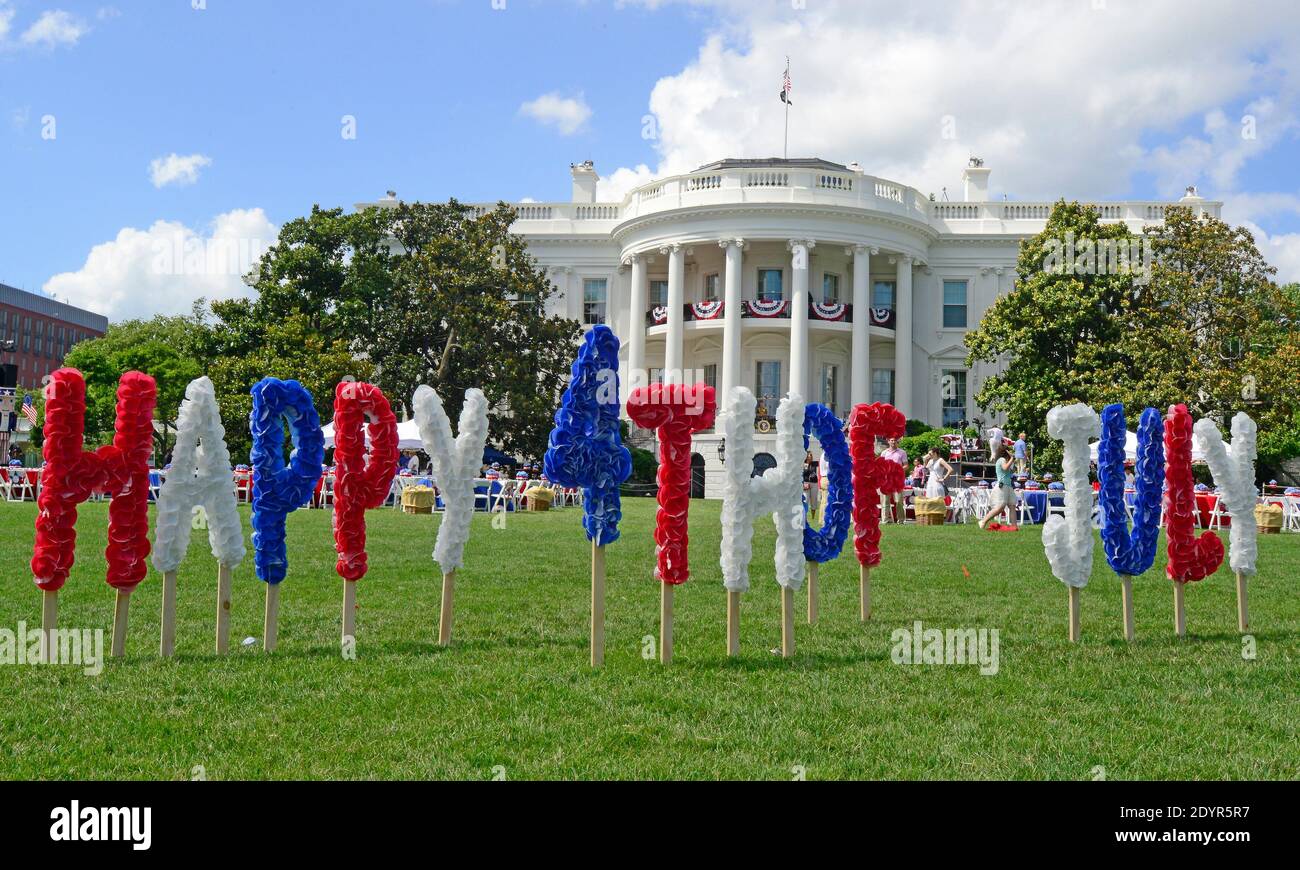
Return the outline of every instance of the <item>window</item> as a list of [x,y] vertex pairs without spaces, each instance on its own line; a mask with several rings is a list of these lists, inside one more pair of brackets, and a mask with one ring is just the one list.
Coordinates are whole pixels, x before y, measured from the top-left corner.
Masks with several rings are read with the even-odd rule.
[[757,361],[756,369],[757,400],[758,404],[757,415],[761,418],[774,419],[779,402],[781,370],[781,363],[777,361]]
[[963,280],[944,280],[943,285],[943,328],[967,328],[967,282]]
[[783,273],[781,269],[758,269],[757,276],[757,300],[762,301],[779,301],[784,299],[783,290]]
[[872,369],[871,400],[875,402],[883,402],[893,405],[895,401],[894,393],[895,383],[895,371],[891,369]]
[[584,284],[584,324],[602,324],[606,322],[606,287],[607,283],[605,279],[585,279]]
[[966,412],[967,408],[966,403],[967,372],[963,370],[942,370],[940,381],[940,389],[942,404],[942,424],[946,427],[956,427],[962,421],[967,419]]
[[703,369],[703,373],[704,383],[709,386],[717,389],[717,364],[706,364]]
[[824,304],[834,304],[840,302],[840,295],[839,291],[840,283],[840,278],[837,274],[823,273],[822,300]]
[[662,368],[649,368],[649,384],[661,383],[663,378],[663,372]]
[[712,273],[704,276],[703,297],[703,301],[716,301],[719,297],[720,281],[720,277],[719,273]]
[[649,282],[649,304],[652,306],[666,306],[667,302],[668,289],[668,282],[665,280],[653,280]]
[[822,364],[821,379],[820,402],[835,412],[838,382],[838,366],[834,364]]
[[893,310],[895,306],[895,282],[891,281],[878,281],[873,284],[872,300],[871,307],[878,308],[883,308]]

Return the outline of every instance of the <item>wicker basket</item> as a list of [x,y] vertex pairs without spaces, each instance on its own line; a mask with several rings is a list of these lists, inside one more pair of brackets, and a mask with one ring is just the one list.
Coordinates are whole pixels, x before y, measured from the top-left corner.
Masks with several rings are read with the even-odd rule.
[[524,495],[526,507],[528,511],[549,511],[554,496],[551,489],[543,487],[532,487],[525,491]]
[[1253,509],[1259,532],[1263,534],[1279,534],[1281,530],[1283,521],[1283,510],[1281,505],[1275,504],[1260,504]]
[[431,487],[421,486],[412,486],[402,491],[402,509],[405,514],[431,514],[436,503],[436,493]]
[[947,507],[944,498],[933,498],[918,496],[914,501],[915,517],[918,525],[942,525],[946,521]]

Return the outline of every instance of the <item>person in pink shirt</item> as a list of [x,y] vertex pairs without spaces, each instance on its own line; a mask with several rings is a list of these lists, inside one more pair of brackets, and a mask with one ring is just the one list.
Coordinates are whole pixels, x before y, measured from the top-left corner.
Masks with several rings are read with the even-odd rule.
[[[890,438],[887,442],[887,448],[880,454],[882,458],[896,462],[906,470],[908,458],[906,451],[899,447],[897,438]],[[903,523],[906,517],[905,508],[905,495],[907,491],[906,487],[902,491],[892,496],[894,503],[896,522]]]

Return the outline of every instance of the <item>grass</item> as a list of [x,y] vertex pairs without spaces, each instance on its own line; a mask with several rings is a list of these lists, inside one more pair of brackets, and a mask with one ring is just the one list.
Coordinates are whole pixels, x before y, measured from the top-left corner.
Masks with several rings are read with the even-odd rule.
[[[1135,582],[1137,642],[1122,640],[1119,584],[1096,548],[1092,581],[1082,594],[1083,643],[1066,641],[1066,589],[1049,573],[1038,528],[1002,535],[965,527],[885,527],[883,564],[873,572],[875,616],[865,627],[857,618],[857,566],[850,552],[821,568],[821,618],[816,627],[797,622],[797,653],[788,662],[770,652],[779,645],[779,593],[773,579],[773,526],[760,522],[742,618],[740,658],[725,657],[725,595],[718,572],[719,503],[691,503],[692,581],[676,592],[676,660],[667,668],[642,656],[645,638],[657,635],[659,590],[651,577],[653,502],[640,498],[627,503],[622,540],[608,548],[607,663],[602,671],[587,666],[589,551],[576,509],[510,516],[504,530],[479,515],[458,581],[453,645],[436,647],[440,582],[431,554],[437,518],[381,510],[368,513],[371,570],[358,586],[357,657],[340,656],[341,580],[335,575],[329,513],[301,510],[289,517],[290,572],[281,593],[279,651],[261,652],[263,593],[249,559],[235,571],[231,654],[213,654],[216,567],[199,532],[179,575],[177,656],[158,658],[160,578],[154,571],[133,595],[127,655],[90,677],[77,667],[0,666],[0,778],[190,778],[199,765],[208,778],[491,778],[695,778],[791,778],[799,765],[809,778],[1093,778],[1099,766],[1108,778],[1296,778],[1300,773],[1296,677],[1300,670],[1300,537],[1260,536],[1260,573],[1251,583],[1251,616],[1258,656],[1247,661],[1236,625],[1234,583],[1227,569],[1187,590],[1188,637],[1173,637],[1171,584],[1163,577],[1163,546],[1155,568]],[[994,677],[969,666],[902,666],[891,663],[891,632],[918,619],[936,628],[998,628],[1001,666]],[[73,575],[59,598],[61,626],[110,630],[113,604],[103,576],[107,503],[83,505]],[[28,570],[35,505],[0,503],[0,628],[40,622],[40,600]]]

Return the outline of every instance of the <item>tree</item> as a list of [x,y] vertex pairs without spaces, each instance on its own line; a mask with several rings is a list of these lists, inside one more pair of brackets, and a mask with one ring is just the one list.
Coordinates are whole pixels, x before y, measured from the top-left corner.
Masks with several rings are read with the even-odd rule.
[[504,204],[482,215],[454,200],[444,204],[401,204],[393,208],[371,208],[352,214],[315,207],[307,217],[291,221],[248,278],[259,298],[213,308],[227,325],[284,322],[297,317],[304,334],[315,333],[328,348],[347,347],[353,355],[374,362],[374,378],[394,402],[406,403],[421,382],[437,389],[453,418],[459,411],[466,387],[480,387],[489,399],[491,436],[506,450],[536,457],[544,452],[557,396],[566,378],[581,330],[577,322],[545,314],[545,303],[557,291],[529,255],[523,240],[508,231],[516,213]]
[[156,419],[160,422],[154,434],[158,457],[166,457],[174,441],[177,414],[189,382],[204,372],[200,349],[206,342],[204,325],[193,316],[157,316],[149,320],[131,320],[109,325],[104,336],[77,344],[66,356],[63,365],[79,369],[85,378],[87,403],[85,432],[88,447],[112,441],[116,411],[116,394],[120,377],[125,371],[136,370],[152,375],[157,384]]
[[1164,224],[1134,237],[1123,224],[1102,224],[1095,209],[1061,201],[1055,205],[1043,232],[1021,243],[1016,289],[997,300],[966,339],[969,365],[985,363],[999,368],[982,386],[976,401],[989,411],[1005,413],[1012,431],[1025,430],[1044,449],[1037,454],[1049,464],[1059,460],[1059,447],[1046,436],[1045,413],[1055,405],[1079,401],[1095,407],[1122,401],[1133,417],[1140,408],[1185,402],[1195,415],[1213,417],[1224,425],[1238,409],[1253,415],[1262,431],[1291,424],[1300,401],[1294,391],[1294,373],[1300,362],[1300,293],[1278,286],[1248,232],[1183,208],[1167,208]]

